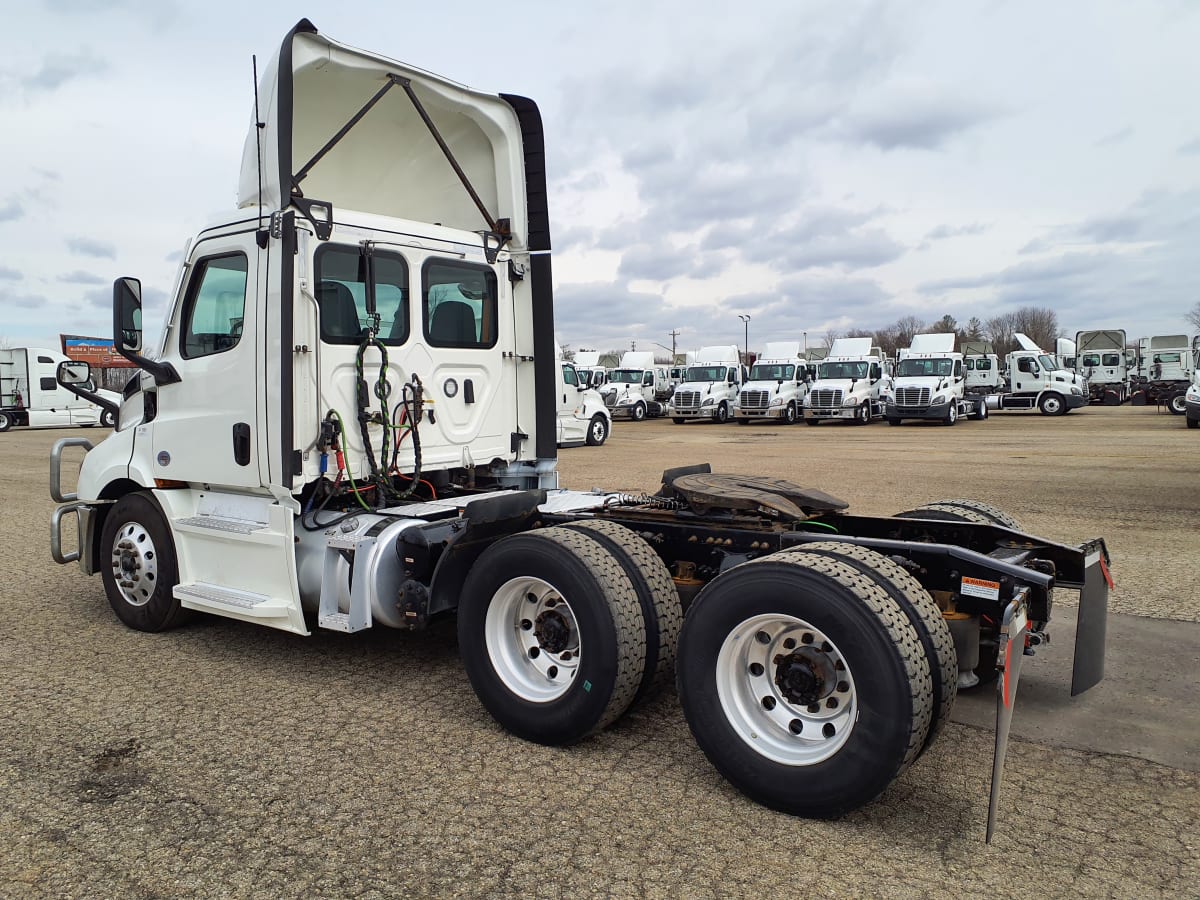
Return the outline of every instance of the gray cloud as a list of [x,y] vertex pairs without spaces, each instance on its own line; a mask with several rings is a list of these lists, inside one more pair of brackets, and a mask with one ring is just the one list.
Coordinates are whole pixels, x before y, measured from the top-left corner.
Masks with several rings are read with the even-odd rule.
[[3,266],[0,266],[0,280],[13,281],[23,280],[23,273],[17,270]]
[[1195,155],[1200,154],[1200,136],[1183,144],[1177,149],[1177,153],[1184,155]]
[[955,136],[998,117],[999,113],[995,107],[987,103],[963,98],[941,98],[927,97],[901,101],[892,101],[849,113],[840,123],[839,130],[845,137],[875,146],[885,151],[904,148],[928,150],[939,150]]
[[66,240],[68,249],[77,254],[100,258],[116,259],[116,251],[113,245],[87,237],[73,237]]
[[928,241],[935,240],[940,240],[964,236],[972,236],[982,234],[993,228],[991,224],[977,222],[959,226],[945,225],[937,226],[926,234],[924,240]]
[[30,309],[36,309],[47,305],[48,301],[45,296],[38,294],[18,294],[7,297],[8,301],[19,308]]
[[0,207],[0,222],[10,221],[14,221],[23,217],[25,213],[24,207],[20,200],[15,197],[9,197]]
[[89,285],[98,285],[106,283],[104,279],[94,274],[80,270],[76,270],[71,272],[60,274],[56,280],[66,283]]
[[50,53],[44,58],[39,68],[31,74],[18,78],[19,83],[27,92],[52,91],[80,77],[102,73],[109,67],[106,62],[95,55],[91,50],[85,49],[73,54]]
[[1101,137],[1094,142],[1093,146],[1099,148],[1117,145],[1123,143],[1133,136],[1135,130],[1130,124]]

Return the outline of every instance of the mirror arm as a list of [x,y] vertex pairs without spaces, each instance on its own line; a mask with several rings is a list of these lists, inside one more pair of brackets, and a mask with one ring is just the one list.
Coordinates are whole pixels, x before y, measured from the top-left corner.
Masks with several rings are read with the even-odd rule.
[[127,351],[120,347],[118,342],[116,348],[118,353],[137,367],[149,373],[154,379],[156,386],[181,382],[181,378],[173,365],[169,362],[150,360],[139,354]]

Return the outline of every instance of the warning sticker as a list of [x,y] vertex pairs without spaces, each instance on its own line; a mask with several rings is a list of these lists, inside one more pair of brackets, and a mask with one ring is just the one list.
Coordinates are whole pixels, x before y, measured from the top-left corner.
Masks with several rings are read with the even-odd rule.
[[999,599],[1000,584],[997,582],[962,576],[960,592],[962,595],[995,601]]

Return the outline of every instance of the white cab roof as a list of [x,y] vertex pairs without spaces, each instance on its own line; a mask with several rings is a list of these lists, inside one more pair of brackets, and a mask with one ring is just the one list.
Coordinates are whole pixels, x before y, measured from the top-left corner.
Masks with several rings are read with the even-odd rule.
[[828,358],[850,358],[861,359],[871,355],[872,343],[872,338],[867,337],[859,338],[838,338],[833,341],[828,354]]
[[914,336],[909,348],[910,354],[948,354],[954,352],[956,335],[952,333],[937,333],[935,334],[919,334]]

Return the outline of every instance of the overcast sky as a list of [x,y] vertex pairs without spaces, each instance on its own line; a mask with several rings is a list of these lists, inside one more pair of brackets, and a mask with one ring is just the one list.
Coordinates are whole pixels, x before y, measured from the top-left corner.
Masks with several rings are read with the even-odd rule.
[[243,138],[252,113],[251,53],[264,65],[302,13],[333,38],[432,70],[482,90],[524,94],[541,106],[547,137],[559,341],[574,347],[669,346],[676,328],[680,348],[743,341],[741,314],[750,314],[750,344],[888,324],[901,316],[982,318],[1027,304],[1053,308],[1065,330],[1122,326],[1133,336],[1186,330],[1183,314],[1200,296],[1200,3],[1181,0],[834,2],[657,2],[458,4],[319,4],[121,0],[35,0],[5,13],[7,41],[0,71],[0,335],[14,344],[57,345],[59,332],[109,335],[112,278],[137,274],[157,306],[171,287],[184,239],[234,204]]

